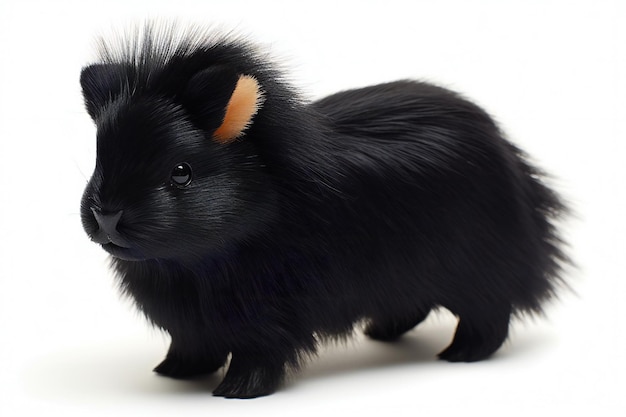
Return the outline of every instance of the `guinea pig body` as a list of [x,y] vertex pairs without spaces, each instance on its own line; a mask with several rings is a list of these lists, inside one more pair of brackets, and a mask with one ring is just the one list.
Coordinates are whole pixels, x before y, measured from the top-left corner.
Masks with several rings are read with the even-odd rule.
[[556,194],[541,182],[542,174],[503,135],[485,111],[451,91],[425,83],[401,81],[341,92],[310,104],[303,102],[275,69],[246,43],[188,33],[177,37],[148,28],[138,42],[103,47],[101,62],[83,69],[81,80],[88,111],[98,126],[97,165],[83,197],[81,214],[85,231],[108,252],[122,288],[154,324],[168,332],[173,340],[166,358],[155,370],[160,374],[181,378],[214,372],[230,361],[227,373],[214,395],[243,398],[266,395],[278,389],[288,368],[297,368],[324,340],[350,335],[358,323],[365,323],[365,332],[374,339],[393,340],[423,321],[432,309],[444,307],[460,318],[453,342],[439,356],[450,361],[476,361],[492,355],[506,339],[511,315],[541,311],[542,303],[555,294],[564,257],[554,222],[566,210]]

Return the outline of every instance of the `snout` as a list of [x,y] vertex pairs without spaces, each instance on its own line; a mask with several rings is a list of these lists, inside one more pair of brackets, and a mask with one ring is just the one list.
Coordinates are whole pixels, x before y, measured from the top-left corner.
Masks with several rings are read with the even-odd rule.
[[[140,250],[123,234],[124,214],[124,210],[113,211],[109,212],[100,210],[99,208],[92,207],[88,210],[83,211],[83,223],[88,235],[92,241],[101,245],[103,249],[116,258],[129,261],[134,261],[146,259]],[[122,232],[120,232],[120,226],[122,226]]]
[[91,240],[102,245],[112,243],[117,246],[124,248],[130,248],[131,246],[127,240],[122,236],[118,230],[118,226],[123,215],[124,211],[122,210],[111,212],[103,212],[98,209],[92,207],[91,210],[97,223],[98,229],[90,235]]

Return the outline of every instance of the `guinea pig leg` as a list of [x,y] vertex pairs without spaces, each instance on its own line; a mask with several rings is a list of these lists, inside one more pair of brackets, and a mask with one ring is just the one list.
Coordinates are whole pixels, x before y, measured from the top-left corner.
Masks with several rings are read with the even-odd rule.
[[494,353],[502,344],[507,337],[511,311],[511,307],[509,303],[492,306],[472,309],[462,312],[456,312],[451,309],[458,316],[459,320],[453,342],[437,356],[441,359],[453,362],[471,362],[485,359]]
[[430,308],[420,310],[402,317],[397,317],[391,318],[387,317],[383,318],[375,318],[369,323],[364,332],[369,337],[375,340],[384,341],[393,341],[398,339],[406,332],[410,330],[426,319],[430,311]]
[[268,395],[276,391],[283,381],[285,374],[285,362],[277,361],[270,353],[266,354],[242,352],[233,352],[232,358],[227,372],[221,384],[213,391],[213,395],[229,398],[253,398]]
[[225,364],[228,355],[228,351],[209,346],[205,343],[199,343],[195,341],[179,339],[172,337],[172,342],[166,357],[154,370],[158,374],[172,378],[183,379],[189,378],[200,375],[210,374],[215,372]]

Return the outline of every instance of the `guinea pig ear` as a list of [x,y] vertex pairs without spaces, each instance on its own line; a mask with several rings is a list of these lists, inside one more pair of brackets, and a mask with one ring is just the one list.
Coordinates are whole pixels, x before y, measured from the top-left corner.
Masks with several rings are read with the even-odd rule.
[[181,99],[183,104],[196,124],[203,129],[208,130],[215,130],[221,123],[225,113],[225,108],[236,86],[238,77],[235,71],[225,66],[214,66],[197,73],[191,78],[186,87]]
[[239,75],[233,69],[223,66],[213,66],[194,75],[188,84],[183,95],[184,106],[188,109],[194,121],[205,130],[213,130],[213,139],[219,143],[228,143],[241,136],[262,104],[262,94],[258,83],[254,77],[247,75]]
[[220,143],[229,143],[242,135],[252,122],[252,120],[260,108],[263,102],[263,95],[258,82],[253,76],[247,75],[241,75],[238,79],[235,87],[225,108],[225,113],[221,125],[217,128],[213,134],[213,139]]
[[80,81],[87,110],[90,116],[95,120],[102,108],[121,92],[124,85],[124,78],[125,72],[123,66],[119,64],[94,64],[83,68],[81,74]]

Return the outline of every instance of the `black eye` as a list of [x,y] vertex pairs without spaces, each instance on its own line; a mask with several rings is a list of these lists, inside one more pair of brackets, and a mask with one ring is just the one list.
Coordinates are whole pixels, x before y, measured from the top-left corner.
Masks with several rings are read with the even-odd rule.
[[192,177],[192,171],[191,166],[187,163],[178,163],[173,169],[171,173],[171,183],[179,187],[184,187],[190,184]]

